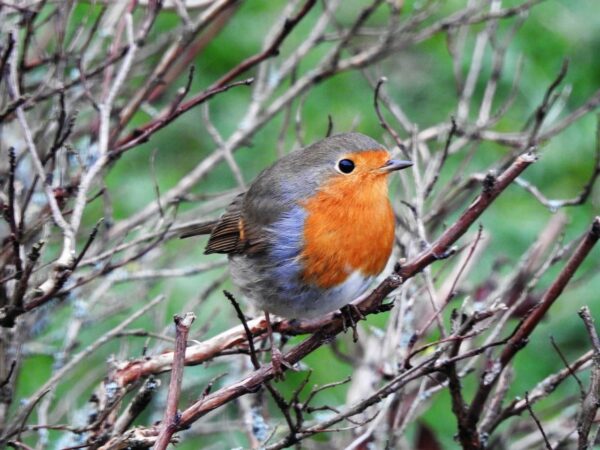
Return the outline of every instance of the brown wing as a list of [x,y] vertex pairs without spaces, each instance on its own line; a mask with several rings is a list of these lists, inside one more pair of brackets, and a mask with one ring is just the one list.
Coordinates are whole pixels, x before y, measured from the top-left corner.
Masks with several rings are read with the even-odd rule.
[[254,254],[263,251],[266,247],[266,242],[262,236],[259,229],[250,226],[244,219],[242,215],[244,198],[245,193],[237,196],[229,206],[217,222],[208,222],[197,226],[192,230],[187,231],[182,237],[187,237],[200,234],[211,234],[204,253],[207,254],[213,253],[236,254]]

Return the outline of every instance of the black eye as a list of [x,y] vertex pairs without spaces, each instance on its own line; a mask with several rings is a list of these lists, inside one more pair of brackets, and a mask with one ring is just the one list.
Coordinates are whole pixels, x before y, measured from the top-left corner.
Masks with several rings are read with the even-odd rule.
[[351,173],[354,169],[355,165],[353,161],[349,159],[343,159],[338,162],[338,167],[341,172],[347,174]]

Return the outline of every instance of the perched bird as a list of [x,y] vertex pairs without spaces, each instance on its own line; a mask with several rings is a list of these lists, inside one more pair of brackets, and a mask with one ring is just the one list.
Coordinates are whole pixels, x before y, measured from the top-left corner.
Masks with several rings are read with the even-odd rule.
[[314,318],[343,307],[364,293],[370,283],[384,268],[391,253],[394,239],[395,220],[388,196],[388,174],[411,166],[412,162],[391,159],[388,151],[376,141],[360,133],[345,133],[331,136],[287,155],[262,172],[245,192],[237,196],[218,220],[187,230],[182,237],[211,234],[204,253],[228,253],[232,278],[245,297],[267,314],[271,313],[288,318]]

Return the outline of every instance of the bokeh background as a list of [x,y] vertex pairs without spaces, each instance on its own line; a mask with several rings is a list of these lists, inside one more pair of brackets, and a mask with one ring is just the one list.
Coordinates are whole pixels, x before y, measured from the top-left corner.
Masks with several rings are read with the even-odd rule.
[[[57,310],[33,331],[35,337],[27,347],[15,397],[24,401],[63,363],[58,357],[69,321],[82,318],[84,326],[78,336],[78,348],[84,348],[146,301],[161,293],[168,299],[147,316],[136,321],[131,328],[174,333],[169,319],[193,301],[197,317],[190,339],[207,338],[237,323],[234,312],[220,291],[234,288],[221,267],[193,276],[121,283],[93,304],[75,290],[61,303],[47,306]],[[560,90],[561,98],[551,114],[568,114],[600,88],[600,10],[597,0],[548,0],[534,6],[510,45],[499,84],[499,99],[509,94],[520,59],[522,63],[521,79],[512,108],[494,128],[500,131],[520,130],[541,101],[547,86],[554,80],[566,57],[570,68]],[[125,153],[105,174],[112,218],[106,218],[107,207],[98,202],[87,209],[83,221],[88,230],[104,215],[107,225],[120,222],[156,199],[155,182],[162,193],[177,183],[190,169],[213,152],[216,145],[204,125],[201,106],[184,115],[135,150]],[[447,42],[440,34],[405,49],[366,69],[371,77],[387,76],[385,91],[420,129],[448,120],[456,111],[457,94]],[[577,311],[583,305],[589,305],[595,317],[600,317],[599,256],[597,248],[515,361],[515,377],[508,397],[521,396],[546,375],[564,367],[548,339],[552,335],[569,360],[590,347]],[[393,141],[382,130],[373,107],[373,87],[361,71],[349,71],[324,80],[291,105],[291,118],[302,127],[299,134],[293,125],[284,134],[284,152],[324,137],[331,116],[334,132],[357,130],[393,146]],[[508,272],[536,238],[554,213],[523,189],[512,185],[480,219],[490,243],[464,284],[473,287],[496,275],[492,267],[502,258],[509,262],[498,270]],[[593,169],[597,117],[590,112],[539,149],[540,160],[523,175],[549,198],[576,197]],[[195,58],[195,74],[190,92],[198,92],[246,57],[259,51],[267,28],[280,16],[286,1],[241,2],[227,24]],[[51,409],[61,416],[86,421],[90,396],[106,372],[109,361],[141,356],[145,346],[157,344],[146,337],[127,336],[107,343],[77,367],[73,383],[59,384],[55,396],[58,400]],[[285,115],[280,113],[234,154],[246,184],[278,157],[276,145]],[[209,101],[211,122],[226,137],[238,127],[250,100],[251,90],[237,87]],[[205,430],[176,446],[180,449],[215,448],[247,448],[246,432],[234,422],[235,406],[229,406],[229,413],[222,415],[223,429]],[[419,420],[428,427],[445,449],[457,448],[455,419],[451,412],[448,393],[444,390],[430,399]],[[229,372],[216,383],[223,386],[237,379],[248,366],[230,361],[238,355],[184,370],[184,399],[198,397],[201,387],[218,374]],[[224,261],[223,255],[203,255],[204,239],[168,241],[155,267],[184,268],[211,261]],[[178,214],[184,215],[215,194],[240,188],[226,163],[222,163],[193,188],[189,201],[180,203]],[[310,384],[330,383],[352,375],[353,367],[336,357],[329,346],[322,347],[303,361],[314,370]],[[568,218],[565,241],[582,234],[600,211],[600,196],[597,186],[585,206],[561,210]],[[465,173],[482,172],[509,152],[500,144],[484,143],[467,163]],[[299,25],[280,48],[283,56],[301,44],[323,10],[320,4]],[[185,84],[185,72],[159,99],[136,113],[130,127],[142,125]],[[543,401],[535,408],[543,419],[558,414],[556,399],[579,395],[575,381],[567,380],[553,395],[551,402]],[[180,21],[171,9],[160,14],[147,42],[160,39]],[[150,423],[160,419],[168,381],[167,373],[151,408],[137,422]],[[335,15],[340,24],[354,19],[365,3],[354,0],[345,2]],[[348,384],[323,392],[318,400],[324,404],[342,405],[346,399]],[[94,2],[77,2],[70,24],[76,24],[101,7]],[[477,32],[486,25],[480,24],[469,28],[462,71],[468,70]],[[450,157],[441,175],[440,187],[464,161],[464,152]],[[333,44],[325,42],[303,63],[297,76],[310,69]],[[278,386],[289,395],[305,375],[291,372]],[[491,65],[490,53],[483,58],[482,81],[476,85],[475,98],[481,97]],[[47,448],[62,448],[68,441],[63,432],[49,431]],[[142,258],[110,274],[117,277],[146,268]],[[388,313],[368,318],[367,333],[385,327]],[[348,334],[338,341],[343,351],[351,354],[357,350]],[[466,2],[450,1],[439,4],[440,11],[459,9]],[[561,267],[553,267],[541,279],[540,287],[547,286]],[[367,26],[376,28],[387,20],[383,12],[370,19]],[[403,1],[405,14],[423,6],[421,1]],[[117,298],[137,299],[113,314]],[[470,396],[477,374],[465,378],[466,396]],[[501,33],[509,32],[513,19],[499,22]],[[407,429],[407,442],[412,442],[418,421]],[[398,182],[391,189],[399,199],[405,194]],[[216,282],[220,285],[204,298],[204,292]],[[216,218],[218,209],[197,220]],[[145,79],[132,77],[130,89]],[[326,447],[327,434],[315,439]],[[148,65],[156,64],[156,54],[148,59]],[[431,145],[439,152],[444,142]],[[454,301],[458,306],[464,299],[460,295]],[[506,0],[504,7],[519,3]],[[169,342],[154,348],[169,348]],[[434,332],[425,341],[437,338]]]

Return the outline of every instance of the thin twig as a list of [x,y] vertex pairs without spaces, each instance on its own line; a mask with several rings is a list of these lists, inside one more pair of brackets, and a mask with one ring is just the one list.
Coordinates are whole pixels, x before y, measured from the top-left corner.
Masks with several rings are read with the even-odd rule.
[[589,390],[582,401],[581,410],[578,420],[577,428],[578,434],[578,450],[584,450],[593,447],[595,443],[588,439],[592,425],[595,420],[596,414],[600,405],[600,340],[598,336],[592,316],[588,307],[585,306],[580,309],[579,314],[586,328],[592,345],[593,355]]
[[[492,369],[482,376],[482,380],[479,386],[469,409],[469,418],[471,426],[475,426],[479,418],[487,399],[501,372],[512,359],[525,345],[530,335],[540,322],[547,311],[560,295],[578,268],[600,238],[600,217],[596,217],[592,225],[573,254],[566,263],[562,271],[546,291],[535,310],[522,322],[516,328],[508,343],[504,348],[497,362],[492,365]],[[475,449],[481,444],[476,443]]]
[[543,428],[541,423],[533,411],[529,401],[529,394],[527,391],[525,394],[525,401],[526,407],[542,436],[545,446],[547,450],[553,450],[553,449]]

